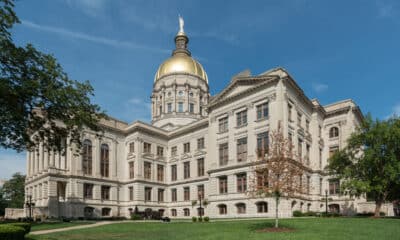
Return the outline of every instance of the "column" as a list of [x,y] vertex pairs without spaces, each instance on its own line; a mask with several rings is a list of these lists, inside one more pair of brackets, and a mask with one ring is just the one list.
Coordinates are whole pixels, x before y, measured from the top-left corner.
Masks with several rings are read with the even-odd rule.
[[92,147],[93,154],[93,161],[94,167],[93,165],[94,175],[95,177],[99,177],[101,176],[100,171],[100,149],[100,139],[98,138],[96,138]]
[[43,156],[43,144],[41,141],[39,144],[38,158],[39,156],[39,171],[40,173],[43,169],[43,161],[44,163]]
[[49,152],[47,147],[44,147],[43,155],[44,163],[44,170],[47,170],[48,168],[49,163],[48,158]]
[[27,177],[31,176],[30,175],[30,153],[31,152],[27,151],[26,158],[26,165]]
[[111,168],[112,172],[112,176],[115,180],[117,177],[117,165],[118,167],[117,158],[117,154],[118,150],[117,152],[118,142],[115,140],[113,140],[113,146],[111,151],[110,152],[111,155],[113,153],[112,162],[112,166]]
[[36,147],[35,152],[35,173],[38,173],[39,171],[39,157],[40,159],[39,152],[39,151]]

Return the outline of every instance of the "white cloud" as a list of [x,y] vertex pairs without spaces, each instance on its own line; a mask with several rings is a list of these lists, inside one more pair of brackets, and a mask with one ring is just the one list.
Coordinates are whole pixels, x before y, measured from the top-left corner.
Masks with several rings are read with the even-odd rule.
[[397,103],[392,109],[392,110],[391,114],[388,115],[384,118],[387,119],[388,119],[394,116],[400,116],[400,103]]
[[93,42],[114,47],[131,49],[148,51],[160,53],[170,53],[170,50],[156,48],[132,42],[118,40],[101,37],[89,35],[84,33],[71,31],[63,28],[53,27],[52,26],[40,25],[30,21],[22,20],[22,25],[26,26],[26,27],[34,29],[41,31],[52,33],[68,37],[88,41]]
[[66,3],[71,7],[77,8],[86,14],[90,16],[95,17],[102,13],[104,13],[105,8],[108,1],[106,0],[66,0]]
[[323,83],[313,83],[312,86],[313,90],[317,93],[321,93],[327,90],[328,89],[328,85]]
[[9,179],[14,173],[19,172],[23,173],[23,175],[26,171],[26,158],[25,153],[18,153],[11,151],[6,151],[2,150],[4,151],[0,151],[0,179]]
[[133,97],[127,101],[125,105],[125,109],[126,109],[124,114],[126,115],[125,117],[130,119],[133,120],[140,120],[146,122],[150,122],[151,118],[151,103],[143,100],[144,98]]

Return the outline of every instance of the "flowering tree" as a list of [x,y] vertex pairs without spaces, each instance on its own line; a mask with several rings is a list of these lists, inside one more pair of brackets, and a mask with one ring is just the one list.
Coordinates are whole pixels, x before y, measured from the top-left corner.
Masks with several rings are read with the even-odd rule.
[[282,197],[293,197],[301,195],[304,191],[303,190],[302,177],[304,173],[304,168],[302,167],[301,158],[294,151],[292,142],[284,137],[280,126],[279,125],[278,130],[271,132],[268,144],[259,145],[256,151],[257,153],[257,158],[254,163],[253,168],[254,176],[252,180],[249,193],[254,196],[261,197],[274,197],[276,202],[275,221],[275,226],[277,229],[279,225],[278,218],[278,214],[279,202]]

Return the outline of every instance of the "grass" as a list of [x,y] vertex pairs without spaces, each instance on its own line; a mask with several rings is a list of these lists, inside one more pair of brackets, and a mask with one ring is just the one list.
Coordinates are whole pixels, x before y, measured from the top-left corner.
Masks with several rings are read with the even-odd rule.
[[76,226],[80,225],[89,224],[95,223],[95,221],[79,221],[75,222],[50,222],[38,223],[34,223],[31,228],[31,231],[35,231],[46,230],[62,228]]
[[285,219],[280,221],[282,227],[296,228],[295,232],[277,233],[265,233],[257,232],[257,230],[272,226],[273,220],[220,221],[216,222],[204,223],[173,222],[171,223],[128,223],[113,224],[92,228],[69,231],[37,236],[29,236],[33,240],[97,240],[101,239],[128,240],[136,239],[145,240],[223,240],[227,239],[232,240],[241,240],[245,239],[254,240],[315,240],[319,239],[330,240],[369,240],[380,239],[400,240],[400,219],[346,218],[309,218],[307,219]]

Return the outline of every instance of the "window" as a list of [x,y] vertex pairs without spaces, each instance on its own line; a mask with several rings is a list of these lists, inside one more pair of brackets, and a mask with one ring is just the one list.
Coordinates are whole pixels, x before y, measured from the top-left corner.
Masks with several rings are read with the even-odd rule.
[[189,153],[190,151],[190,142],[186,142],[188,143],[184,143],[184,153]]
[[243,174],[239,174],[236,176],[237,180],[237,192],[242,193],[246,192],[247,190],[247,177],[246,173],[241,173]]
[[247,110],[243,110],[245,111],[242,111],[236,114],[237,123],[237,127],[243,126],[247,124]]
[[197,139],[197,149],[204,149],[205,147],[204,138],[201,138]]
[[183,112],[183,102],[178,102],[178,112],[181,112],[179,113]]
[[223,166],[228,164],[228,156],[229,158],[228,151],[228,143],[223,143],[225,144],[220,144],[219,147],[219,162],[220,166]]
[[93,184],[84,183],[83,188],[83,194],[85,199],[92,199],[93,197]]
[[306,144],[306,163],[309,167],[310,163],[310,145],[308,144]]
[[151,187],[145,187],[145,201],[151,201],[151,197],[152,189]]
[[144,162],[144,178],[147,179],[151,179],[151,163],[149,162]]
[[171,181],[176,181],[177,179],[177,165],[171,165]]
[[184,165],[184,179],[190,178],[190,162],[185,162]]
[[330,127],[329,136],[330,138],[334,138],[339,136],[339,128],[337,127],[332,127],[331,129]]
[[204,158],[201,158],[197,160],[197,167],[198,173],[198,177],[204,176]]
[[176,156],[177,154],[177,146],[175,146],[171,148],[171,156]]
[[159,114],[162,114],[162,106],[159,106]]
[[204,185],[198,185],[197,188],[197,195],[199,199],[204,199]]
[[333,146],[329,148],[329,158],[333,156],[338,150],[339,152],[339,147],[337,146]]
[[303,140],[299,138],[298,141],[298,147],[297,151],[300,158],[300,160],[303,156],[302,145],[303,147]]
[[82,162],[82,168],[83,174],[91,175],[92,173],[92,146],[91,141],[86,139],[86,140],[83,141],[83,145]]
[[294,121],[292,119],[292,105],[290,104],[288,104],[288,118],[289,122],[290,122]]
[[134,162],[129,162],[129,178],[132,179],[134,178]]
[[246,205],[243,203],[239,203],[237,204],[236,205],[237,209],[237,213],[240,214],[245,214],[246,212]]
[[310,176],[307,176],[307,186],[306,184],[307,190],[307,194],[310,194]]
[[302,122],[302,115],[303,114],[299,113],[297,115],[297,122],[298,126],[301,126]]
[[320,147],[319,152],[319,167],[321,170],[322,166],[322,150]]
[[176,202],[177,200],[177,190],[178,189],[175,188],[171,189],[171,200],[172,202]]
[[177,210],[175,209],[171,209],[171,216],[176,217],[177,215]]
[[190,209],[186,208],[182,209],[184,210],[184,216],[190,216]]
[[167,103],[167,112],[170,113],[172,112],[172,103]]
[[321,177],[319,180],[319,194],[322,195],[322,190],[323,180]]
[[194,112],[194,105],[195,104],[191,103],[189,105],[189,112],[192,113]]
[[132,153],[135,151],[135,143],[133,142],[132,141],[129,145],[129,152]]
[[179,91],[178,94],[178,96],[184,96],[184,92],[183,91]]
[[162,157],[163,157],[163,152],[164,148],[160,146],[157,146],[157,156]]
[[158,189],[158,202],[164,202],[164,189]]
[[268,171],[267,169],[263,169],[256,172],[257,182],[257,189],[261,189],[265,188],[269,186],[268,177]]
[[246,161],[247,159],[247,138],[242,138],[237,140],[237,161],[239,162]]
[[164,166],[159,164],[157,166],[157,179],[159,182],[163,182],[164,180]]
[[143,145],[144,146],[143,151],[145,153],[151,153],[151,144],[150,143],[144,142]]
[[264,133],[257,134],[257,153],[258,157],[262,158],[268,153],[269,147],[269,139],[268,132],[264,132]]
[[256,108],[257,116],[257,120],[264,119],[268,117],[269,111],[268,107],[268,103],[262,103],[264,104],[257,105]]
[[307,118],[306,120],[306,131],[309,132],[310,128],[310,122]]
[[219,205],[218,206],[219,210],[219,214],[222,215],[226,215],[227,213],[227,206],[225,204],[221,204]]
[[133,191],[133,187],[131,186],[127,189],[129,189],[129,200],[132,201],[133,201],[133,194],[134,196]]
[[101,199],[104,200],[109,200],[110,198],[110,186],[101,186]]
[[322,128],[320,125],[318,131],[319,129],[318,134],[318,136],[321,137],[322,133]]
[[102,208],[102,216],[110,216],[111,214],[111,208]]
[[100,168],[101,176],[104,177],[109,177],[109,149],[107,144],[103,144],[101,145],[100,160]]
[[257,212],[260,213],[267,213],[268,211],[268,203],[266,202],[259,202],[257,203],[256,204],[257,208]]
[[190,188],[188,187],[184,187],[184,201],[189,201],[190,199]]
[[228,117],[224,117],[224,118],[219,119],[219,131],[220,133],[228,131]]
[[330,179],[329,182],[329,194],[332,195],[336,195],[340,194],[340,181],[337,179]]
[[227,177],[225,176],[221,177],[219,177],[219,193],[222,194],[226,194],[227,192]]

